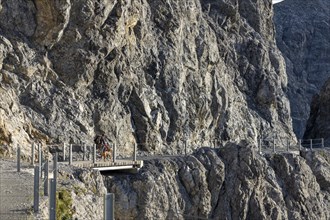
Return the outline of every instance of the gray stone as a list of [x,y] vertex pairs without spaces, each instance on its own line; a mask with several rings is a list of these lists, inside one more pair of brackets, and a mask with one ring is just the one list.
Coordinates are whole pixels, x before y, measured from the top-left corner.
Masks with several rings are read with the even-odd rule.
[[330,74],[329,70],[330,68],[330,27],[329,20],[330,2],[327,0],[314,1],[304,0],[287,0],[274,6],[274,19],[276,30],[276,41],[279,48],[285,58],[286,70],[288,77],[288,86],[286,92],[289,98],[294,131],[299,138],[302,138],[305,131],[310,112],[310,106],[313,96],[318,94],[325,81],[329,78]]
[[103,132],[125,152],[131,151],[134,143],[138,143],[139,151],[174,154],[183,150],[178,147],[186,140],[193,146],[208,146],[215,139],[224,144],[228,141],[238,141],[245,139],[256,145],[258,138],[272,136],[275,132],[280,138],[287,137],[293,142],[289,103],[285,95],[287,80],[283,58],[274,41],[273,8],[269,1],[209,1],[205,0],[185,2],[169,1],[103,1],[88,0],[34,1],[28,0],[18,4],[1,2],[0,40],[1,86],[1,117],[0,126],[6,135],[3,142],[9,144],[24,143],[23,155],[31,151],[27,148],[33,140],[51,143],[77,143],[82,141],[91,143],[95,135]]
[[115,193],[116,200],[115,213],[117,219],[137,218],[146,219],[178,219],[197,218],[220,219],[328,219],[330,214],[328,210],[329,204],[329,176],[328,172],[329,158],[324,160],[324,154],[328,155],[328,152],[315,152],[311,158],[305,155],[300,156],[288,153],[284,154],[271,154],[264,157],[260,155],[250,146],[243,142],[239,145],[231,143],[220,149],[201,148],[189,156],[172,158],[147,160],[144,167],[136,174],[126,174],[105,177],[105,184],[109,192]]

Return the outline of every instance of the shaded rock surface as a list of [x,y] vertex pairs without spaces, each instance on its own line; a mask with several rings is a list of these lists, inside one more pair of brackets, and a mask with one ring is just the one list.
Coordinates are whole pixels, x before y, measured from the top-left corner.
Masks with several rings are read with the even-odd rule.
[[262,156],[258,154],[244,143],[240,145],[230,144],[219,150],[204,148],[200,149],[190,156],[146,161],[145,166],[135,175],[105,176],[105,183],[109,192],[115,193],[116,203],[115,208],[116,218],[121,219],[133,218],[140,219],[185,219],[189,218],[216,219],[324,219],[329,219],[329,180],[330,152],[308,152],[300,156],[292,154],[277,154]]
[[267,137],[275,133],[280,137],[288,137],[293,140],[289,102],[284,93],[287,83],[284,61],[274,42],[273,14],[271,1],[215,0],[167,1],[137,1],[77,0],[45,1],[20,0],[16,1],[0,1],[0,125],[1,143],[13,145],[19,143],[29,152],[30,141],[38,140],[46,143],[92,141],[96,133],[104,132],[123,149],[131,149],[134,143],[143,143],[138,146],[140,150],[173,153],[185,138],[192,144],[203,145],[216,138],[223,142],[245,139],[256,143],[259,136]]
[[319,94],[314,96],[311,106],[311,110],[310,115],[304,136],[305,139],[311,139],[324,138],[325,143],[326,147],[330,147],[330,113],[329,115],[330,109],[330,78],[324,85],[321,90]]
[[276,29],[276,41],[279,48],[285,58],[288,81],[287,93],[290,101],[294,132],[301,139],[305,131],[307,122],[310,112],[310,106],[313,96],[318,94],[325,81],[330,77],[330,2],[326,0],[311,1],[307,0],[287,0],[274,6],[274,21]]

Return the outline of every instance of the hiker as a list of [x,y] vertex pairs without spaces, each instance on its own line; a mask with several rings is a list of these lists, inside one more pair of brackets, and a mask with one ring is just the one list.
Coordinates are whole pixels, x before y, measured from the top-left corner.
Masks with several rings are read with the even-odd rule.
[[110,142],[108,138],[106,137],[104,133],[101,135],[97,135],[95,139],[94,140],[95,143],[99,152],[99,156],[100,158],[104,158],[104,162],[106,158],[110,158],[111,160],[112,153],[112,149],[110,147]]

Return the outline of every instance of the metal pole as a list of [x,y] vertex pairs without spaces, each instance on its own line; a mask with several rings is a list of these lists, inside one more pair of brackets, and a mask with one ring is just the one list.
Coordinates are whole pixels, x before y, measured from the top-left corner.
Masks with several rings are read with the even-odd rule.
[[184,144],[185,148],[185,155],[187,155],[187,141],[186,139]]
[[93,163],[97,162],[96,161],[96,146],[97,145],[93,144]]
[[300,138],[298,143],[299,145],[299,150],[300,152],[302,147],[301,144],[302,142]]
[[273,137],[273,152],[275,153],[276,152],[275,145],[276,144],[275,141],[275,137]]
[[86,159],[86,145],[87,144],[83,143],[83,161],[87,160]]
[[114,197],[115,197],[113,193],[109,193],[104,195],[104,220],[114,220]]
[[137,144],[135,142],[134,144],[134,148],[133,157],[133,161],[136,161],[137,148]]
[[259,154],[262,154],[262,139],[259,139]]
[[324,138],[321,138],[321,143],[323,149],[324,147]]
[[113,162],[116,162],[116,142],[114,142],[113,147]]
[[67,160],[66,159],[66,143],[63,143],[63,161]]
[[287,139],[287,152],[289,152],[290,145],[290,141],[288,137]]
[[58,163],[58,152],[55,152],[53,159],[53,177],[56,182],[57,178],[57,172],[58,168],[57,165],[58,167],[57,161]]
[[313,148],[312,147],[313,141],[314,140],[310,139],[310,149],[312,152]]
[[17,145],[17,172],[20,172],[20,167],[21,165],[20,160],[20,156],[21,152],[20,154],[21,149],[20,151],[20,147],[21,146]]
[[34,166],[34,162],[35,156],[34,158],[35,152],[35,144],[33,141],[32,146],[32,151],[31,164],[32,165]]
[[72,165],[72,144],[70,144],[69,147],[69,165]]
[[36,166],[34,168],[34,204],[33,202],[34,213],[38,213],[39,211],[39,168],[40,167]]
[[41,180],[43,176],[43,172],[45,168],[44,169],[45,164],[42,162],[44,161],[43,156],[43,151],[41,151],[41,161],[40,176]]
[[48,196],[48,184],[49,168],[49,164],[48,160],[46,160],[44,166],[44,173],[45,171],[44,175],[45,173],[44,178],[44,196]]
[[50,193],[49,210],[49,219],[52,220],[56,220],[56,181],[54,179],[50,179]]
[[39,145],[38,150],[39,156],[38,154],[39,169],[39,176],[43,175],[42,174],[42,147],[40,143]]

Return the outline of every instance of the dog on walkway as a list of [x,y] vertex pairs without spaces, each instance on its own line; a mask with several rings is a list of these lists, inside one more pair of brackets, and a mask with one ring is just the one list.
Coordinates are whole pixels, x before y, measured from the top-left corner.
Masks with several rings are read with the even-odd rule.
[[105,162],[106,160],[106,159],[111,161],[112,159],[112,150],[108,145],[104,145],[103,150],[102,148],[101,159],[102,157]]

